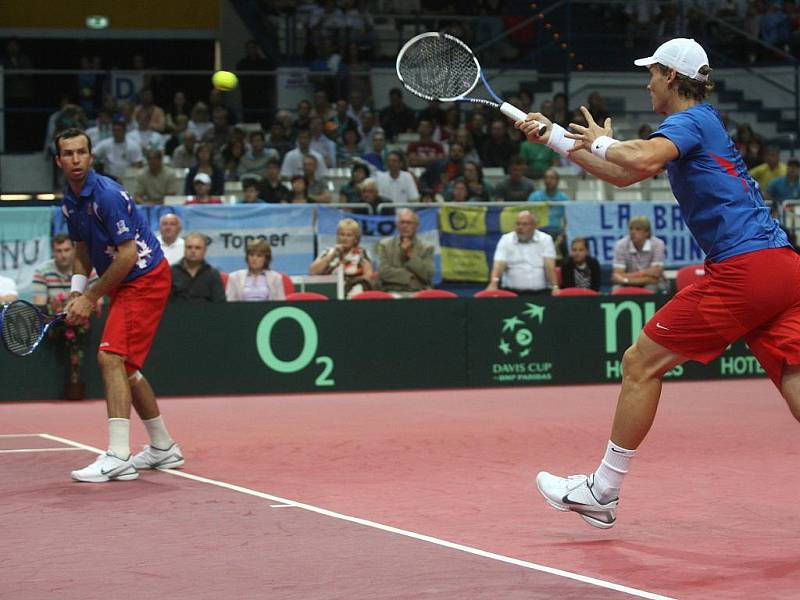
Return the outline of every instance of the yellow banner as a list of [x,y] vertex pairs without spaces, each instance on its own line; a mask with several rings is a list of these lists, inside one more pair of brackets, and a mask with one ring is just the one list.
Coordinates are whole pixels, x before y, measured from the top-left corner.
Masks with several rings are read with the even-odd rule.
[[486,217],[487,207],[453,206],[442,206],[439,210],[439,215],[440,231],[444,233],[449,233],[463,235],[474,235],[481,236],[486,234]]
[[489,275],[489,267],[486,254],[483,250],[473,250],[441,246],[441,256],[442,274],[443,278],[452,281],[488,281]]
[[502,233],[507,233],[514,230],[517,214],[522,211],[527,211],[531,212],[537,222],[537,227],[547,227],[549,224],[549,206],[545,203],[532,203],[528,206],[516,206],[503,208],[500,217],[500,228]]

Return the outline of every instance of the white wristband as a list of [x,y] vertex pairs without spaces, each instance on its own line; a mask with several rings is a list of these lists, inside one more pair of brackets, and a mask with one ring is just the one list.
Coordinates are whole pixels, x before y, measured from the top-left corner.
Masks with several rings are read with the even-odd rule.
[[71,286],[70,293],[75,292],[82,294],[85,290],[87,285],[88,279],[85,275],[78,274],[74,274],[71,278]]
[[591,150],[594,155],[606,161],[606,155],[609,148],[619,141],[607,136],[600,136],[592,143]]
[[557,152],[560,156],[567,158],[569,150],[575,145],[575,140],[565,137],[566,131],[563,127],[555,123],[553,123],[546,146]]

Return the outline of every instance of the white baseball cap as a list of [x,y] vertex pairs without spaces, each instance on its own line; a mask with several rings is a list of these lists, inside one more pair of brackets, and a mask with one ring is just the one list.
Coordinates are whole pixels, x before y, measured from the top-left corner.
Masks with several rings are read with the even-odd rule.
[[701,67],[709,65],[707,54],[702,47],[694,39],[682,38],[676,38],[666,42],[659,46],[652,56],[633,61],[636,66],[649,66],[656,63],[675,69],[679,73],[699,81],[708,81],[708,76],[699,73]]
[[193,180],[194,182],[198,182],[198,181],[207,185],[211,185],[212,181],[209,175],[205,173],[201,172],[196,174]]

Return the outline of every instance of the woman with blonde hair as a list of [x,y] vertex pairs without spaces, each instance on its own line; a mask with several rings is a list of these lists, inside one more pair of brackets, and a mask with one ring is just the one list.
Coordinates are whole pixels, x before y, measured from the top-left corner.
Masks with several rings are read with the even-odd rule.
[[226,289],[226,298],[230,303],[239,301],[252,302],[274,300],[286,300],[282,275],[269,269],[272,256],[270,245],[263,239],[257,239],[247,243],[245,256],[247,268],[230,273]]
[[371,280],[373,272],[371,260],[366,250],[360,246],[361,232],[358,222],[350,218],[342,219],[337,225],[336,245],[323,251],[311,264],[309,268],[310,274],[314,275],[331,274],[337,267],[342,266],[344,273],[346,298],[371,288]]

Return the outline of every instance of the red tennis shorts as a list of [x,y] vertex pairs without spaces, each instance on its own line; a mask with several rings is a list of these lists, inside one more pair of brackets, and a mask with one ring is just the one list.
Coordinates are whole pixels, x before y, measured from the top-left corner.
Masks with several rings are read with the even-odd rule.
[[117,354],[125,358],[125,365],[128,373],[141,369],[150,350],[171,291],[172,275],[168,261],[164,259],[157,267],[150,272],[134,280],[120,285],[111,295],[111,301],[108,316],[98,350]]
[[643,330],[654,341],[678,354],[706,364],[723,352],[730,343],[742,337],[779,390],[784,365],[800,365],[800,256],[788,247],[750,252],[718,262],[705,262],[705,278],[682,290],[656,313]]

